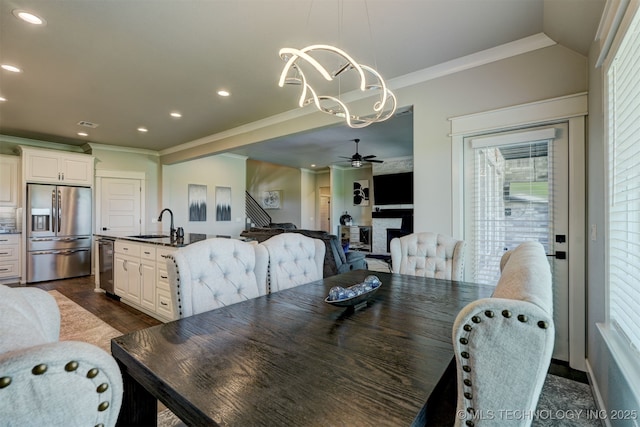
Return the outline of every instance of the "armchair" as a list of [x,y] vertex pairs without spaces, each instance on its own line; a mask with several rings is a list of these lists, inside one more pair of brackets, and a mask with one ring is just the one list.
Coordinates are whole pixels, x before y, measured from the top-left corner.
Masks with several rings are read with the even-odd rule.
[[459,281],[464,280],[464,260],[466,243],[445,235],[429,232],[420,232],[411,234],[398,238],[394,238],[390,243],[390,248],[392,263],[392,272],[397,273]]
[[271,293],[286,289],[323,278],[323,263],[325,255],[325,245],[321,240],[308,237],[298,233],[284,233],[272,237],[258,245],[267,249],[269,256],[269,284]]
[[236,239],[218,238],[210,238],[179,249],[167,257],[167,269],[175,314],[182,318],[267,294],[267,277],[268,255],[266,249],[255,243],[248,243]]
[[13,426],[36,425],[93,426],[114,426],[120,411],[123,390],[122,379],[118,365],[110,355],[98,347],[83,342],[59,341],[60,323],[60,313],[54,298],[45,291],[37,288],[11,288],[0,284],[0,387],[0,413],[2,417],[2,425]]

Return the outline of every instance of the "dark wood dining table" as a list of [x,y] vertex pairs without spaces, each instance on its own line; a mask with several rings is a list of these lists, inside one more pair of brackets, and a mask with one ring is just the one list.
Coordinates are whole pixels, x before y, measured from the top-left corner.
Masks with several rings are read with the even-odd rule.
[[[112,353],[122,369],[125,388],[118,426],[156,426],[157,399],[188,425],[267,426],[406,426],[423,422],[426,403],[453,359],[452,326],[458,312],[468,303],[491,295],[494,288],[484,285],[361,270],[357,270],[131,333],[111,340]],[[360,282],[369,274],[377,275],[383,283],[366,305],[355,310],[331,305],[324,301],[332,286],[347,287]]]

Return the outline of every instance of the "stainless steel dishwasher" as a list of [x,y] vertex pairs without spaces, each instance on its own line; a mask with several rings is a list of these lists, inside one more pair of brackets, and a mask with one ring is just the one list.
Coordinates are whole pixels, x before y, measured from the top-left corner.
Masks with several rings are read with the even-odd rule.
[[113,261],[114,253],[114,239],[113,239],[103,237],[98,240],[99,262],[99,278],[100,288],[106,291],[109,296],[114,296],[114,277],[113,273],[114,259]]

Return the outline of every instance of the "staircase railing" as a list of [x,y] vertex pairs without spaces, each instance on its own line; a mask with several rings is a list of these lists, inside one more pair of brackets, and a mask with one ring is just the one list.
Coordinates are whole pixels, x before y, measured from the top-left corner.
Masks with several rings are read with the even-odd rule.
[[245,205],[246,215],[256,227],[267,227],[272,221],[271,217],[261,206],[249,193],[250,192],[245,191]]

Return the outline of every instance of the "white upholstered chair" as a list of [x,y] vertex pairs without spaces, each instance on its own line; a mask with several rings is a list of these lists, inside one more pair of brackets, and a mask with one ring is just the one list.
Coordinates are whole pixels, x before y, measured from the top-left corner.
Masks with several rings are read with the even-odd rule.
[[269,256],[269,283],[271,292],[275,292],[324,278],[323,277],[323,265],[326,247],[322,240],[311,238],[298,233],[282,233],[266,240],[258,245],[267,248]]
[[465,242],[445,235],[431,232],[420,232],[393,239],[390,243],[390,249],[392,261],[392,272],[396,273],[450,280],[462,281],[464,277]]
[[167,257],[167,268],[174,311],[178,317],[182,318],[267,294],[267,275],[268,257],[266,249],[257,244],[234,239],[222,238],[212,238],[191,244],[174,252]]
[[120,370],[112,356],[100,348],[85,342],[59,341],[60,325],[60,312],[54,298],[42,289],[19,287],[14,289],[0,284],[0,426],[114,426],[121,408],[123,388]]

